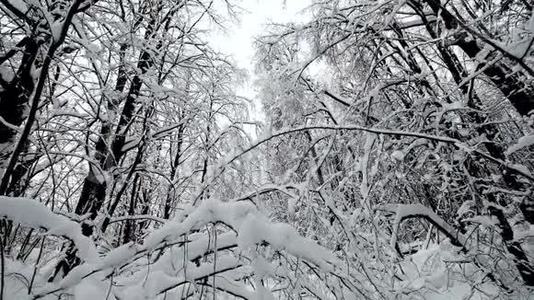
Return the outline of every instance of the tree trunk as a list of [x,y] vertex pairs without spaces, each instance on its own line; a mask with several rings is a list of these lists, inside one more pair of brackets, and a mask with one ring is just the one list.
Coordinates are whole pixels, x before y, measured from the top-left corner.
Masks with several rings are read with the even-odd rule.
[[[94,220],[105,201],[106,193],[108,187],[104,172],[112,170],[118,163],[125,153],[122,149],[125,144],[128,128],[134,117],[134,113],[137,106],[137,100],[143,83],[140,76],[144,75],[151,68],[153,64],[149,50],[144,49],[141,53],[137,66],[137,70],[140,70],[140,74],[136,74],[133,79],[126,97],[117,127],[112,137],[111,145],[108,150],[108,138],[111,134],[111,124],[105,123],[102,125],[101,134],[96,145],[95,158],[99,164],[98,168],[92,165],[90,167],[89,172],[84,181],[81,194],[75,209],[75,213],[79,215],[89,214],[90,219]],[[57,265],[55,275],[48,280],[51,281],[58,275],[58,268],[63,268],[63,275],[67,274],[72,268],[79,264],[79,259],[76,258],[76,251],[72,246],[67,251],[65,260]],[[147,27],[144,40],[147,44],[153,35],[157,16],[151,13],[151,18]],[[115,90],[122,93],[126,83],[126,74],[123,69],[119,69]],[[92,235],[94,228],[90,225],[84,223],[82,227],[82,233],[87,236]],[[121,45],[119,54],[123,57],[127,46]],[[114,180],[116,176],[112,175]]]
[[[495,195],[488,193],[486,197],[491,204],[488,210],[499,222],[497,226],[501,229],[501,235],[508,252],[513,255],[518,270],[526,285],[534,286],[534,270],[521,246],[518,242],[513,241],[513,235],[509,222],[500,207],[506,203],[498,203]],[[518,81],[518,78],[506,77],[504,71],[507,67],[500,62],[490,66],[479,66],[486,69],[484,72],[491,80],[511,102],[520,114],[527,114],[534,106],[534,94],[530,91],[520,88],[524,84]],[[468,105],[475,109],[480,109],[481,101],[475,93],[471,93],[466,85],[461,82],[469,75],[460,62],[456,55],[439,42],[437,47],[448,69],[459,88],[469,98]],[[478,127],[478,134],[485,135],[490,142],[485,144],[487,150],[494,157],[505,160],[503,147],[492,141],[498,135],[498,128],[492,125]],[[436,0],[425,0],[431,7],[437,16],[440,12],[448,29],[457,29],[454,17],[449,14]],[[461,40],[458,45],[473,59],[481,50],[474,39],[470,41]],[[486,177],[488,170],[474,161],[465,166],[471,175],[478,177]],[[507,187],[516,190],[522,187],[512,174],[506,172],[502,174]],[[422,9],[415,3],[414,8],[423,20],[428,31],[432,38],[437,38],[437,35],[432,27],[425,19]],[[479,124],[484,123],[480,115],[476,113],[472,116],[475,122]],[[530,103],[533,107],[524,105]],[[526,209],[523,204],[522,210]],[[526,218],[529,217],[523,212]],[[518,98],[527,97],[520,100]]]
[[[502,93],[507,97],[518,113],[524,116],[534,109],[534,88],[531,84],[527,84],[524,79],[524,75],[519,72],[515,72],[501,60],[491,63],[486,63],[492,61],[497,55],[495,51],[481,63],[480,68],[484,68],[483,72]],[[437,16],[441,17],[446,28],[450,30],[461,30],[459,22],[456,17],[440,4],[440,0],[422,0],[426,2]],[[458,46],[472,59],[476,59],[482,49],[477,38],[465,31],[458,34],[458,38],[455,43]]]

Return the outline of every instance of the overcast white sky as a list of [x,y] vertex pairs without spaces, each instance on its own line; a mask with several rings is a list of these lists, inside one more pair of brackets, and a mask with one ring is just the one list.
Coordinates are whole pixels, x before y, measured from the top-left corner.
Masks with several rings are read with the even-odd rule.
[[[242,0],[237,4],[245,10],[241,16],[239,24],[229,24],[225,33],[215,31],[211,40],[212,45],[218,50],[233,57],[238,67],[248,71],[250,78],[243,88],[238,91],[239,95],[255,100],[255,91],[252,85],[254,81],[253,66],[254,68],[253,58],[255,51],[253,45],[254,41],[254,37],[262,34],[264,30],[264,26],[270,22],[284,23],[289,22],[303,22],[307,17],[301,12],[311,4],[311,0]],[[251,112],[253,120],[262,120],[259,101],[254,101],[254,107]]]
[[216,34],[213,38],[213,43],[216,48],[223,52],[234,56],[239,67],[251,70],[252,58],[254,54],[253,42],[255,36],[262,34],[265,24],[272,22],[278,22],[282,23],[303,21],[306,16],[300,12],[311,4],[311,0],[242,0],[237,4],[245,10],[240,19],[240,24],[232,24],[228,28],[226,34]]

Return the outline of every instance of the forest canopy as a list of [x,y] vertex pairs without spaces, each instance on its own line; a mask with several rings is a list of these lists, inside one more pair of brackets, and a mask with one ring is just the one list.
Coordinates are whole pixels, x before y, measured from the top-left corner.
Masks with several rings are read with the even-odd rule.
[[[236,0],[0,0],[0,300],[28,299],[527,299],[534,291],[534,12],[531,0],[310,0],[303,19],[266,24],[255,40],[254,75],[238,67],[235,59],[216,49],[210,41],[215,31],[237,23],[246,12]],[[250,100],[238,92],[246,80],[254,80],[255,94]],[[260,122],[250,113],[252,104],[262,106]]]

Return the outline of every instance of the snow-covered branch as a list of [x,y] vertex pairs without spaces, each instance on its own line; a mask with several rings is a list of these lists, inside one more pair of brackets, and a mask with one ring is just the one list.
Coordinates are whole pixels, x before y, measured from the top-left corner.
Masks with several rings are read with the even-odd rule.
[[0,196],[0,217],[5,218],[17,223],[36,229],[45,229],[48,234],[65,237],[73,241],[81,258],[89,262],[97,261],[98,255],[94,244],[90,237],[83,236],[81,227],[79,223],[73,221],[62,215],[56,214],[51,211],[43,204],[33,199],[18,197],[12,197]]
[[395,219],[393,225],[393,231],[391,241],[391,246],[396,248],[399,227],[404,220],[415,218],[421,218],[427,220],[448,237],[453,245],[460,247],[465,251],[465,237],[451,226],[448,223],[427,207],[421,204],[392,204],[381,206],[377,209],[389,212],[395,214]]

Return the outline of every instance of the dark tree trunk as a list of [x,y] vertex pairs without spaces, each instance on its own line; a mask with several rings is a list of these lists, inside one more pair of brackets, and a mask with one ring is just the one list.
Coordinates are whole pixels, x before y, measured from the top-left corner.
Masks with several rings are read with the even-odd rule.
[[[180,162],[182,147],[183,140],[184,126],[180,125],[178,129],[177,138],[176,152],[174,156],[174,160],[171,163],[171,168],[170,179],[173,185],[178,175],[178,170]],[[170,185],[168,189],[164,206],[164,210],[163,219],[169,219],[171,215],[171,211],[176,201],[175,196],[176,198],[176,187]]]
[[[80,215],[89,214],[91,220],[95,219],[103,205],[106,197],[107,183],[103,173],[111,170],[118,165],[118,163],[125,153],[123,150],[126,140],[128,129],[133,120],[138,98],[143,84],[141,77],[152,67],[153,63],[150,52],[147,49],[142,51],[137,64],[137,69],[140,70],[140,74],[136,74],[132,80],[128,93],[125,100],[118,124],[112,136],[111,124],[107,123],[102,124],[101,134],[96,145],[95,158],[99,164],[98,166],[91,166],[88,174],[84,181],[81,194],[75,209],[76,214]],[[66,254],[65,263],[58,264],[57,268],[64,267],[63,274],[67,274],[71,269],[79,263],[76,257],[75,251],[71,246]],[[122,67],[119,70],[115,91],[122,92],[126,84],[127,75]],[[145,35],[145,41],[148,43],[153,34],[156,20],[156,16],[152,14]],[[92,235],[93,231],[92,225],[84,224],[82,233],[87,236]],[[127,46],[122,44],[119,54],[124,57]],[[111,104],[114,110],[119,102],[118,101]],[[107,147],[111,135],[111,147]],[[55,275],[48,280],[51,281],[57,276]]]
[[[136,174],[133,184],[130,198],[130,202],[128,210],[128,215],[131,216],[135,215],[135,209],[137,205],[137,201],[139,188],[138,185],[139,180],[139,176],[140,175]],[[135,231],[135,220],[126,220],[124,227],[123,236],[123,243],[125,244],[133,240],[134,240],[133,235]]]
[[[9,82],[0,81],[0,115],[8,124],[18,127],[22,124],[25,119],[24,113],[27,108],[29,98],[33,91],[35,86],[34,78],[32,77],[31,70],[39,50],[40,45],[35,41],[35,37],[26,37],[16,45],[20,47],[24,46],[24,53],[22,60],[13,80]],[[13,143],[17,132],[0,121],[0,145],[6,143]],[[2,162],[5,157],[0,157]]]
[[[515,72],[501,60],[490,63],[497,55],[495,51],[484,59],[486,62],[479,67],[484,68],[483,72],[502,93],[507,97],[518,113],[525,116],[534,109],[534,87],[526,82],[520,72]],[[464,31],[459,33],[455,44],[461,48],[471,59],[475,59],[482,49],[477,38],[468,32]],[[422,0],[427,3],[436,15],[441,17],[446,28],[450,30],[461,30],[459,22],[454,15],[441,5],[440,0]]]
[[[486,198],[491,203],[488,209],[491,215],[495,216],[499,221],[498,227],[501,229],[501,234],[504,243],[507,249],[513,256],[518,270],[526,285],[534,286],[534,271],[524,251],[518,242],[513,241],[513,234],[509,223],[502,210],[496,207],[507,205],[504,203],[499,203],[494,194],[487,194]],[[468,86],[462,83],[463,79],[468,76],[468,71],[464,68],[455,54],[442,44],[438,43],[437,47],[442,59],[455,82],[463,94],[469,98],[468,105],[475,109],[480,109],[481,101],[476,93],[469,90]],[[504,150],[502,146],[497,143],[492,141],[497,136],[498,130],[494,125],[478,126],[477,134],[485,135],[490,142],[485,144],[487,151],[494,157],[504,160]],[[480,178],[482,178],[488,175],[489,170],[478,163],[471,160],[466,163],[466,168],[471,175]],[[422,19],[431,37],[435,39],[438,35],[430,24],[426,19],[422,9],[417,4],[412,6]],[[512,174],[504,173],[503,176],[505,182],[509,188],[519,189],[520,185]],[[481,124],[485,122],[477,112],[470,116],[476,124]],[[418,66],[414,71],[421,70]],[[482,191],[479,192],[482,196]]]

